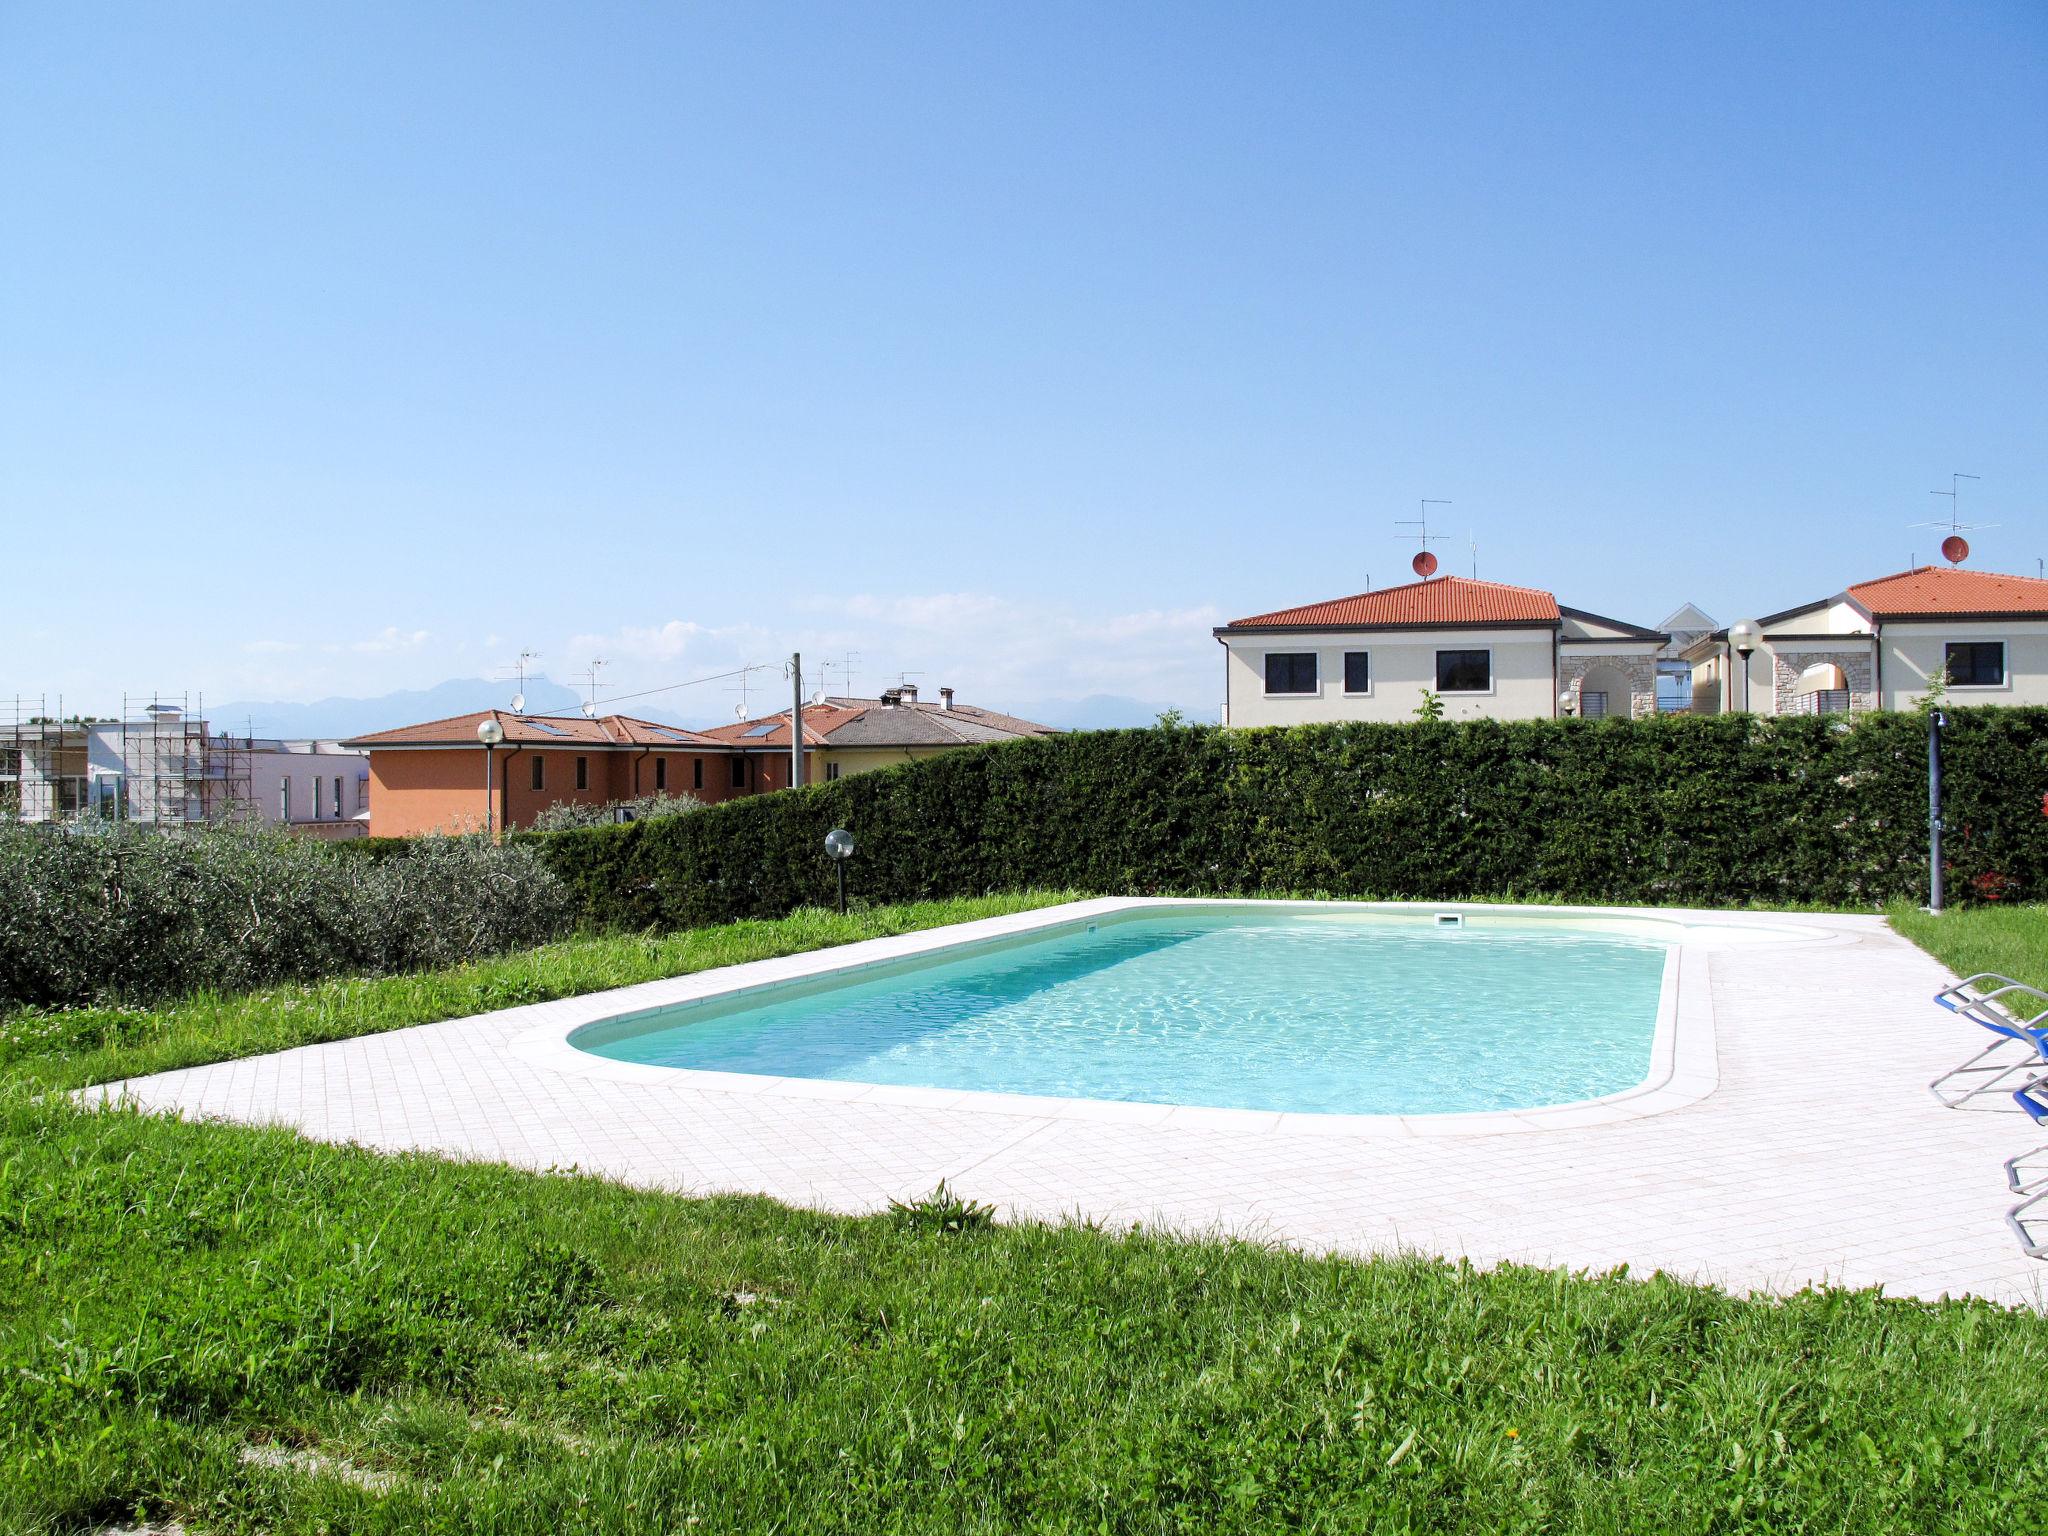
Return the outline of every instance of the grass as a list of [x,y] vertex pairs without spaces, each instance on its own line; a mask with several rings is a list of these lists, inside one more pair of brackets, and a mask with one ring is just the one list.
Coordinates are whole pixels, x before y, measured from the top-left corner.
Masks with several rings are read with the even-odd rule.
[[285,1133],[75,1111],[16,1092],[0,1097],[0,1531],[23,1532],[177,1516],[196,1532],[1041,1531],[1941,1531],[2038,1529],[2037,1484],[2048,1470],[2038,1398],[2048,1327],[1985,1303],[1931,1306],[1840,1292],[1758,1304],[1681,1283],[1397,1260],[1363,1263],[1075,1226],[1000,1226],[908,1213],[828,1218],[753,1199],[680,1200],[572,1178],[318,1146]]
[[[1362,1262],[1080,1225],[992,1224],[968,1181],[861,1220],[811,1214],[758,1199],[683,1200],[579,1178],[316,1145],[285,1132],[80,1110],[40,1089],[352,1034],[1029,906],[1048,896],[792,917],[658,939],[589,939],[429,976],[292,988],[135,1014],[16,1016],[0,1068],[0,1534],[88,1529],[153,1517],[203,1532],[624,1532],[1993,1531],[2041,1529],[2036,1490],[2048,1464],[2037,1386],[2048,1366],[2048,1322],[1981,1302],[1926,1304],[1837,1291],[1755,1302],[1667,1279],[1470,1268],[1409,1258]],[[2038,912],[1939,920],[1938,941],[2040,956]]]
[[[2048,906],[2036,904],[2007,906],[1987,905],[1950,909],[1937,916],[1902,902],[1888,908],[1888,917],[1894,929],[1929,952],[1960,977],[1987,971],[2006,975],[2048,991]],[[2043,1010],[2037,1007],[2019,1010],[2028,1017]]]
[[874,908],[845,915],[813,908],[776,921],[747,921],[659,936],[580,936],[536,949],[438,971],[287,985],[240,995],[201,994],[164,1007],[25,1010],[0,1018],[0,1077],[53,1088],[70,1088],[535,1003],[719,967],[1077,900],[1075,893],[1029,893]]

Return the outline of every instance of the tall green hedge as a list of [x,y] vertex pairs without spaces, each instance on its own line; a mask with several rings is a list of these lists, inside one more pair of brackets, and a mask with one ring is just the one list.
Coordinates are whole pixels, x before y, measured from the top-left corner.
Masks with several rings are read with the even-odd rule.
[[[1368,724],[1232,731],[1180,728],[1073,734],[966,750],[793,793],[762,795],[669,820],[546,835],[546,858],[581,897],[587,918],[606,926],[666,928],[780,913],[833,896],[832,869],[820,850],[825,831],[843,824],[858,837],[850,889],[877,902],[1051,885],[1127,894],[1289,891],[1383,898],[1548,897],[1619,903],[1871,905],[1926,894],[1926,723],[1918,714],[1880,714],[1856,718],[1667,717],[1639,720]],[[1953,710],[1946,745],[1949,887],[1953,900],[2048,898],[2048,708]]]

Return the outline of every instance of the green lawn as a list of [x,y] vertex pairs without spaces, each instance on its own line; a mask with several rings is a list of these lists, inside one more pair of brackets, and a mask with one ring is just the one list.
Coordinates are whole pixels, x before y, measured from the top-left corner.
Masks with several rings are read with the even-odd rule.
[[[1937,916],[1900,902],[1889,909],[1888,916],[1895,929],[1934,955],[1960,977],[1987,971],[2009,976],[2048,991],[2048,905],[1986,906],[1951,909]],[[2040,1009],[2023,1010],[2030,1016]]]
[[947,1227],[919,1217],[826,1218],[755,1199],[683,1200],[572,1178],[319,1146],[286,1133],[81,1111],[34,1088],[379,1028],[1002,910],[1049,897],[798,917],[658,940],[589,940],[433,977],[301,988],[138,1015],[15,1019],[0,1097],[0,1532],[88,1530],[141,1517],[180,1518],[191,1532],[701,1532],[2016,1531],[2042,1528],[2037,1490],[2048,1473],[2048,1322],[1981,1303],[1924,1304],[1839,1292],[1757,1303],[1666,1280],[1340,1260],[1081,1226]]
[[24,1531],[178,1513],[196,1530],[558,1533],[562,1531],[1984,1531],[2038,1528],[2048,1326],[1985,1304],[1930,1306],[1841,1293],[1754,1304],[1683,1284],[1407,1262],[1356,1263],[1075,1227],[941,1228],[807,1215],[761,1200],[664,1198],[583,1180],[319,1147],[286,1134],[54,1109],[16,1093],[0,1098],[7,1152],[0,1171],[0,1529]]

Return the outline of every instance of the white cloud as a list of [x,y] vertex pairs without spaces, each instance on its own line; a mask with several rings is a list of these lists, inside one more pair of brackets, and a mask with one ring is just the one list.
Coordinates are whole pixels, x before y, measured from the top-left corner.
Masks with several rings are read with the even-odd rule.
[[[1096,613],[970,591],[921,594],[812,596],[791,603],[788,627],[751,624],[716,628],[680,619],[571,639],[571,654],[603,655],[613,662],[609,692],[625,693],[748,664],[779,666],[791,648],[804,652],[807,684],[845,693],[850,670],[854,689],[868,696],[908,673],[929,692],[942,684],[956,687],[963,702],[1018,707],[1107,693],[1208,711],[1221,674],[1209,633],[1220,617],[1211,607]],[[725,712],[709,684],[702,690],[678,690],[663,701],[679,711],[707,715]],[[762,698],[773,694],[773,681],[757,673],[752,683]]]
[[[742,700],[731,672],[751,665],[744,701],[756,713],[786,702],[781,667],[792,649],[803,652],[806,690],[873,695],[907,673],[931,695],[940,685],[954,686],[962,702],[1028,713],[1100,693],[1179,707],[1210,718],[1220,690],[1221,665],[1210,631],[1220,616],[1209,607],[1094,611],[973,591],[795,597],[778,608],[729,625],[673,615],[555,639],[536,634],[544,659],[533,672],[579,688],[589,662],[602,657],[601,696],[697,719],[728,719]],[[327,695],[372,696],[399,687],[422,687],[485,670],[462,658],[483,651],[497,670],[509,659],[474,641],[452,646],[427,630],[390,627],[356,641],[248,642],[231,686],[238,697],[308,699]]]
[[429,630],[402,631],[395,626],[388,626],[372,637],[352,643],[348,648],[359,654],[379,654],[418,650],[431,638]]

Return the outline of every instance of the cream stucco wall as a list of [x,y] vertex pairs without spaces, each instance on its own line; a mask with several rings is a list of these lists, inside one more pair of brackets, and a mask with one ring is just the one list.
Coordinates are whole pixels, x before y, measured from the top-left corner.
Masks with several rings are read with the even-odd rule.
[[[1553,630],[1531,629],[1358,631],[1351,633],[1267,633],[1226,636],[1228,724],[1236,727],[1279,726],[1348,720],[1411,721],[1425,691],[1435,689],[1437,650],[1488,649],[1493,655],[1493,688],[1487,693],[1444,693],[1444,719],[1550,718],[1555,712],[1553,689]],[[1318,655],[1318,688],[1315,694],[1266,695],[1263,659],[1268,652],[1306,652]],[[1362,650],[1370,654],[1370,692],[1349,695],[1343,690],[1345,652]]]
[[941,746],[926,747],[818,749],[807,754],[806,767],[807,783],[827,782],[829,765],[836,765],[840,778],[938,755],[957,748]]
[[[1816,622],[1821,615],[1810,614],[1780,629],[1804,636],[1840,638],[1768,639],[1749,660],[1749,696],[1754,713],[1769,714],[1777,710],[1776,663],[1780,655],[1796,672],[1811,660],[1846,654],[1867,654],[1875,644],[1878,669],[1876,708],[1911,709],[1925,696],[1929,678],[1941,671],[1950,642],[1996,640],[2006,644],[2006,682],[1996,687],[1953,687],[1948,694],[1954,704],[2048,705],[2048,621],[1886,622],[1873,642],[1867,620],[1860,632]],[[1741,659],[1715,658],[1696,665],[1695,711],[1712,712],[1717,706],[1740,710],[1743,700]],[[1723,701],[1718,681],[1722,665],[1733,665],[1733,697]]]
[[1762,631],[1766,638],[1782,635],[1867,635],[1870,631],[1870,623],[1860,610],[1846,602],[1836,601],[1823,608],[1804,610],[1771,624],[1762,626]]
[[1950,687],[1947,697],[1956,704],[2048,705],[2048,622],[1983,622],[1924,624],[1893,622],[1881,629],[1883,708],[1911,708],[1925,695],[1930,677],[1939,673],[1945,664],[1946,644],[1958,641],[2003,641],[2006,648],[2006,682],[1998,687]]

